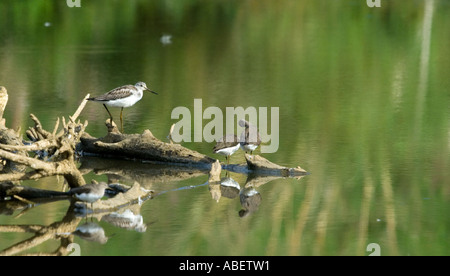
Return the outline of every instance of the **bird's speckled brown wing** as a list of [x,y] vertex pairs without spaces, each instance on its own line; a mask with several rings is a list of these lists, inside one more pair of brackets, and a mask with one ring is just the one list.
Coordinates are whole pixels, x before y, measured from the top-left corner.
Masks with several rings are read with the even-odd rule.
[[216,144],[213,149],[213,152],[215,152],[222,149],[236,146],[239,143],[236,135],[235,135],[230,134],[226,135],[220,139],[219,140]]
[[124,98],[129,96],[132,95],[132,91],[137,89],[132,85],[125,85],[120,87],[119,87],[112,90],[105,94],[94,97],[89,98],[86,100],[97,101],[110,101],[112,100]]

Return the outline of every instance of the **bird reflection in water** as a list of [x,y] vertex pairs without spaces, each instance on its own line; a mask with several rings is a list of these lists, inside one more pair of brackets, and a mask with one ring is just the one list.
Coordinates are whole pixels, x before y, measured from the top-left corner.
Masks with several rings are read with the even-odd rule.
[[261,203],[262,198],[260,193],[253,188],[255,187],[249,187],[241,190],[239,194],[240,198],[240,202],[243,209],[242,208],[239,212],[239,216],[241,217],[245,217],[254,212],[258,210],[259,206]]
[[88,222],[77,227],[73,234],[85,240],[92,242],[97,242],[101,244],[105,244],[107,242],[108,238],[106,236],[103,228],[97,224],[93,222]]
[[240,217],[245,217],[253,213],[258,210],[260,204],[262,199],[261,194],[252,186],[247,186],[242,189],[239,183],[229,176],[228,170],[225,177],[220,179],[220,185],[214,184],[210,185],[209,189],[212,197],[215,201],[219,202],[221,197],[225,197],[230,199],[234,199],[239,195],[240,202],[242,209],[238,213]]
[[141,214],[136,215],[130,210],[128,209],[121,213],[114,212],[102,217],[101,221],[105,221],[117,227],[123,228],[129,230],[134,230],[138,232],[146,232],[147,228],[147,225],[143,222],[143,218]]
[[226,177],[221,179],[220,186],[221,195],[227,198],[233,199],[239,195],[239,192],[241,188],[238,182],[237,182],[233,179],[230,177]]

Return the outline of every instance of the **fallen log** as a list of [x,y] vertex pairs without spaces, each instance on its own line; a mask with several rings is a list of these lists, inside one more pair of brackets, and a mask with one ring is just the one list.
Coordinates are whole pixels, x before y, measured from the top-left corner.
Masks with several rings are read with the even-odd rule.
[[[52,132],[45,130],[37,117],[32,114],[30,116],[35,125],[25,132],[31,141],[22,143],[21,138],[11,130],[3,126],[3,120],[0,126],[0,160],[2,164],[1,168],[0,182],[5,181],[11,181],[33,179],[54,175],[63,175],[67,181],[70,187],[77,187],[85,184],[85,180],[78,170],[75,160],[75,148],[79,140],[87,125],[87,120],[85,123],[75,122],[81,112],[86,104],[89,95],[86,96],[72,117],[70,115],[68,123],[62,116],[63,127],[58,133],[59,121],[59,117]],[[0,109],[4,109],[7,99],[6,89],[0,86]],[[22,166],[20,171],[14,168],[10,169],[8,163],[16,166]],[[39,159],[29,157],[28,152],[34,152]],[[25,168],[31,168],[33,171],[26,171]]]
[[0,200],[6,200],[19,197],[25,199],[30,200],[38,198],[49,198],[60,197],[67,198],[68,194],[65,192],[60,192],[56,191],[39,189],[20,185],[15,185],[9,182],[0,183]]
[[261,175],[269,175],[281,177],[295,177],[307,175],[310,173],[298,166],[294,168],[285,167],[272,162],[263,157],[259,155],[253,155],[245,154],[246,164],[235,164],[223,165],[224,169],[232,172],[245,174],[249,174],[251,173]]
[[295,168],[290,168],[278,165],[270,161],[265,158],[258,155],[254,155],[244,154],[247,162],[248,169],[255,172],[266,174],[279,174],[285,177],[293,176],[302,175],[308,174],[308,172],[299,166]]
[[172,144],[163,142],[153,136],[149,130],[145,130],[142,134],[124,134],[113,132],[109,132],[105,137],[99,138],[93,137],[86,133],[80,139],[81,143],[78,149],[84,155],[91,155],[103,157],[130,159],[137,159],[142,160],[176,164],[183,164],[191,166],[203,166],[209,168],[211,164],[215,162],[215,159],[184,147],[178,144]]
[[80,158],[81,164],[79,170],[84,175],[93,172],[97,175],[106,175],[108,178],[108,183],[113,183],[117,182],[122,183],[131,183],[138,182],[144,189],[155,189],[155,187],[162,187],[167,188],[167,184],[171,184],[191,178],[201,176],[207,174],[209,170],[208,168],[181,166],[176,166],[169,164],[154,164],[154,162],[140,161],[141,160],[134,161],[118,159],[109,159],[98,157],[84,156]]
[[[151,198],[153,191],[142,188],[137,182],[130,187],[120,184],[109,184],[110,188],[114,188],[116,190],[123,189],[123,191],[112,197],[108,199],[103,200],[99,200],[92,205],[95,213],[107,213],[118,210],[125,207],[140,203],[140,201]],[[80,205],[80,206],[84,206],[84,203]],[[119,186],[118,188],[114,185]]]
[[[99,138],[92,137],[88,133],[84,133],[80,140],[80,145],[77,150],[84,155],[91,155],[100,157],[130,159],[135,160],[155,161],[167,164],[183,164],[194,167],[199,165],[211,170],[211,165],[218,160],[186,148],[178,144],[169,143],[165,143],[154,137],[150,130],[146,130],[141,134],[122,134],[118,132],[116,126],[110,124],[108,119],[106,123],[109,132],[105,137]],[[284,176],[295,176],[309,174],[299,166],[295,168],[290,168],[278,165],[258,155],[251,155],[245,154],[247,165],[223,165],[223,169],[241,173],[255,172],[258,173]]]

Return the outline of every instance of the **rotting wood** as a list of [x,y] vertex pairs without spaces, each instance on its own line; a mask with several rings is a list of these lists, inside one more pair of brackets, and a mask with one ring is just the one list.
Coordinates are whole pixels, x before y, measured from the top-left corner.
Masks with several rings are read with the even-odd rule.
[[81,146],[79,150],[86,154],[105,157],[110,157],[130,159],[136,159],[178,164],[186,164],[192,166],[199,165],[208,167],[217,160],[197,152],[189,149],[177,144],[172,144],[163,142],[153,136],[149,130],[145,130],[142,134],[122,134],[113,132],[109,132],[104,138],[95,138],[86,133],[81,138]]
[[144,198],[150,198],[153,192],[153,191],[142,188],[136,181],[130,188],[124,185],[118,184],[114,184],[125,188],[126,191],[119,193],[113,197],[108,199],[96,201],[92,206],[96,213],[102,213],[108,212],[115,211],[124,207],[138,203]]
[[284,167],[274,163],[259,155],[253,155],[245,154],[245,158],[247,162],[248,169],[255,172],[260,172],[266,174],[279,174],[284,177],[309,174],[308,172],[300,167],[292,168]]
[[28,200],[38,198],[49,198],[58,197],[67,198],[68,194],[65,192],[60,192],[56,191],[39,189],[20,185],[15,185],[9,182],[0,183],[0,200],[7,198],[11,198],[15,196],[19,196],[20,197]]
[[76,217],[75,214],[73,205],[71,205],[67,211],[66,214],[62,220],[53,223],[47,226],[40,225],[22,226],[24,225],[8,226],[0,226],[0,232],[23,232],[32,233],[33,236],[0,251],[0,256],[8,256],[17,255],[25,251],[33,248],[49,240],[56,239],[60,239],[60,245],[54,253],[44,255],[66,255],[69,253],[66,249],[69,243],[73,242],[73,234],[66,238],[61,236],[61,233],[73,233],[83,217]]
[[[27,157],[27,152],[20,148],[24,145],[23,144],[19,135],[16,131],[6,128],[2,128],[0,125],[0,149],[9,149],[14,151],[14,155],[18,157]],[[0,164],[0,170],[4,173],[19,172],[23,172],[26,170],[27,166],[23,164],[8,159],[4,157],[0,157],[0,160],[4,159]]]
[[212,164],[211,169],[209,173],[209,182],[212,183],[216,182],[220,182],[221,176],[221,166],[218,160],[216,160],[216,162]]
[[298,166],[294,168],[284,167],[270,161],[263,157],[259,155],[253,155],[245,154],[246,164],[237,164],[223,165],[224,169],[233,172],[247,174],[252,173],[264,175],[269,175],[281,177],[294,177],[307,175],[310,173]]
[[[38,255],[66,255],[70,253],[67,246],[73,242],[74,235],[76,235],[78,227],[84,216],[80,216],[80,211],[79,207],[86,205],[83,203],[78,205],[76,201],[75,204],[71,204],[68,209],[65,216],[61,221],[55,222],[47,226],[41,225],[0,225],[0,232],[33,233],[32,237],[28,238],[0,251],[0,256],[21,255],[37,254]],[[89,217],[101,220],[109,215],[127,211],[139,214],[142,201],[151,198],[152,192],[142,188],[136,183],[131,187],[120,184],[109,184],[110,188],[122,191],[110,199],[100,200],[92,205],[95,207],[89,215]],[[26,253],[25,251],[31,249],[40,244],[53,239],[62,241],[57,250],[50,253]],[[147,225],[143,225],[139,229],[145,231]],[[86,210],[81,210],[83,212],[87,214]],[[61,198],[64,198],[65,193]]]
[[[212,164],[217,160],[177,144],[165,143],[154,137],[150,131],[146,130],[141,134],[124,134],[113,132],[109,132],[104,138],[95,138],[85,133],[81,139],[81,147],[77,148],[84,154],[105,157],[128,159],[135,159],[151,161],[157,161],[165,163],[182,164],[187,164],[191,166],[200,165],[206,165],[210,170]],[[223,165],[225,170],[230,169],[233,171],[244,173],[251,171],[259,172],[265,174],[271,174],[283,176],[292,176],[309,174],[305,170],[300,167],[290,168],[278,165],[258,155],[251,155],[245,154],[247,165]]]
[[117,182],[122,183],[131,183],[138,182],[144,189],[152,189],[155,185],[157,186],[174,183],[191,178],[201,176],[207,174],[209,170],[208,168],[182,166],[174,165],[167,163],[160,163],[149,161],[142,161],[138,160],[134,161],[118,159],[108,159],[99,157],[85,156],[80,159],[82,165],[78,168],[83,175],[93,172],[97,175],[106,175],[108,178],[108,183],[113,183]]
[[[4,160],[25,166],[32,169],[32,171],[18,170],[6,170],[3,165],[0,181],[8,181],[35,179],[42,177],[54,175],[63,175],[67,181],[70,187],[77,187],[85,184],[85,180],[77,168],[75,161],[75,148],[87,125],[87,121],[83,123],[76,121],[79,115],[86,104],[89,93],[84,99],[74,114],[75,115],[69,117],[69,123],[62,117],[63,127],[57,134],[60,120],[58,119],[54,127],[52,132],[45,130],[37,117],[33,114],[29,115],[35,126],[26,131],[26,133],[31,142],[25,146],[18,137],[14,137],[10,130],[3,128],[0,134],[0,158]],[[40,159],[28,157],[27,152],[35,152]]]
[[[139,209],[143,201],[153,198],[152,197],[154,191],[142,188],[138,183],[134,183],[131,187],[123,184],[115,183],[113,184],[109,184],[108,194],[112,192],[114,194],[107,199],[99,200],[92,204],[92,209],[89,208],[90,216],[96,217],[100,220],[105,215],[110,214],[108,213],[132,208],[137,212],[136,208]],[[69,209],[77,213],[88,213],[85,203],[77,201],[71,197],[70,192],[58,192],[49,190],[37,189],[24,186],[14,185],[11,183],[0,183],[0,202],[13,202],[13,200],[33,206],[34,201],[39,202],[39,200],[43,198],[57,200],[70,200],[71,204]],[[37,233],[42,234],[44,230],[38,229]],[[11,231],[0,227],[0,231]],[[21,208],[19,204],[16,208]],[[140,206],[134,208],[131,206]]]

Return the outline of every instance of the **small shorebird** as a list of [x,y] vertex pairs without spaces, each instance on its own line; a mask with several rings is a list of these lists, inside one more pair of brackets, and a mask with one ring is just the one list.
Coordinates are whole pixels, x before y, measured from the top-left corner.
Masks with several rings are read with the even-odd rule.
[[255,126],[244,120],[240,120],[239,123],[240,126],[245,128],[240,137],[240,145],[242,149],[246,152],[248,151],[252,154],[255,149],[261,144],[261,138],[256,126]]
[[93,203],[100,199],[104,196],[105,190],[106,189],[110,187],[105,183],[103,181],[102,183],[94,184],[95,183],[85,185],[80,187],[72,188],[68,193],[77,199],[86,203],[91,203],[91,210],[93,206]]
[[110,122],[112,125],[113,118],[107,106],[114,107],[121,107],[120,117],[121,125],[121,130],[123,133],[123,119],[122,115],[123,111],[123,108],[132,106],[137,102],[142,99],[143,95],[143,91],[147,90],[157,95],[157,93],[153,91],[149,90],[144,82],[139,82],[134,85],[125,85],[114,89],[105,94],[94,97],[88,98],[87,100],[98,102],[102,103],[108,113],[110,117]]
[[218,140],[216,144],[213,149],[213,152],[216,153],[226,156],[227,164],[229,164],[229,159],[231,155],[239,149],[240,145],[237,136],[233,134],[228,134]]

